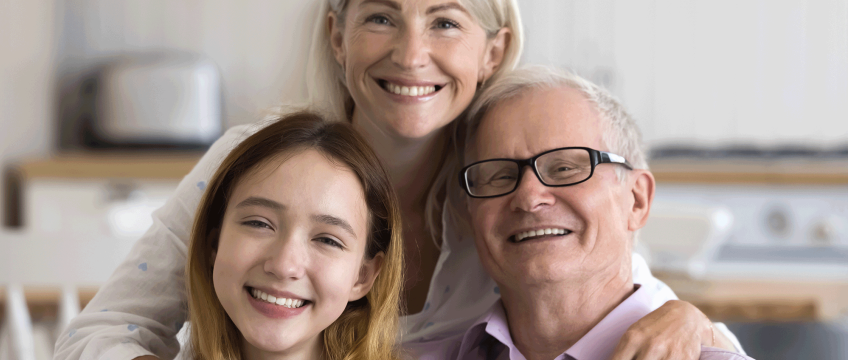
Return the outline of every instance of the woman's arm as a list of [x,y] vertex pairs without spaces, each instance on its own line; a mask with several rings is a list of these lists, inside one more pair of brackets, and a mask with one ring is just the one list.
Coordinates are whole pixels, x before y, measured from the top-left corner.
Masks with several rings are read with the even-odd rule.
[[217,140],[194,168],[181,182],[168,202],[153,214],[153,225],[135,244],[130,253],[82,312],[73,320],[58,338],[55,348],[54,359],[115,359],[126,360],[146,355],[154,355],[163,358],[173,358],[180,350],[176,335],[186,320],[186,300],[184,275],[187,247],[196,209],[205,188],[206,181],[233,147],[256,130],[258,125],[233,127]]
[[[698,359],[701,351],[701,346],[715,347],[744,354],[743,350],[734,336],[724,324],[711,322],[696,306],[684,301],[680,301],[669,287],[652,275],[642,255],[634,253],[632,258],[633,278],[635,283],[655,287],[658,294],[657,299],[662,302],[653,304],[655,310],[629,327],[618,344],[611,359],[617,360],[624,359]],[[713,344],[713,333],[716,338]]]
[[616,360],[647,359],[699,359],[702,346],[714,347],[736,352],[741,352],[734,343],[722,330],[727,331],[725,326],[716,326],[696,307],[688,302],[677,300],[671,300],[656,310],[641,319],[629,327],[618,344],[611,359]]

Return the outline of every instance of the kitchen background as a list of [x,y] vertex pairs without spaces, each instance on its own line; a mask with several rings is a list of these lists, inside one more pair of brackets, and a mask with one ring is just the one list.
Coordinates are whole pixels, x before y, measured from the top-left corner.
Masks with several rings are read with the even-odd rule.
[[[767,359],[807,358],[848,360],[848,185],[848,0],[636,0],[520,0],[527,35],[523,63],[545,63],[569,68],[612,90],[640,122],[645,142],[653,151],[652,166],[659,179],[657,205],[640,244],[656,272],[680,294],[716,319],[728,322],[752,357]],[[305,101],[305,67],[317,1],[127,0],[0,0],[0,163],[3,169],[0,197],[5,228],[0,233],[0,301],[6,309],[0,334],[0,358],[49,359],[54,331],[88,299],[150,222],[148,213],[162,202],[191,165],[204,139],[171,139],[130,155],[115,139],[122,129],[152,132],[156,129],[115,123],[111,142],[102,134],[89,134],[90,121],[109,117],[92,111],[91,104],[117,98],[111,105],[121,111],[156,94],[116,94],[138,78],[169,80],[188,93],[173,96],[196,102],[182,118],[187,130],[203,128],[207,135],[234,125],[252,122],[266,109],[278,103]],[[197,114],[215,114],[203,126]]]

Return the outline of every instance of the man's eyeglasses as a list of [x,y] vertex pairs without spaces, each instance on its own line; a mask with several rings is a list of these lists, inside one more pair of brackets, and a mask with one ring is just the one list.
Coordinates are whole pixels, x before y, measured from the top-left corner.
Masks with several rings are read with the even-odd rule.
[[565,147],[551,150],[541,153],[531,158],[522,160],[510,159],[492,159],[476,162],[463,168],[459,175],[460,186],[473,198],[488,198],[506,195],[514,191],[520,182],[522,170],[525,166],[531,166],[535,174],[542,184],[552,187],[558,187],[574,185],[584,182],[592,176],[597,165],[605,163],[614,163],[621,164],[630,170],[634,169],[623,157],[615,154],[584,147]]

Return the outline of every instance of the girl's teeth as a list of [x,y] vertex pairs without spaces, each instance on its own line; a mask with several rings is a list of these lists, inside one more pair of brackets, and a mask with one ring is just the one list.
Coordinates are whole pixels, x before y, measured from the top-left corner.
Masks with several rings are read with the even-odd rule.
[[258,299],[281,306],[284,306],[290,308],[298,308],[302,306],[304,302],[303,300],[292,299],[272,296],[257,289],[253,289],[251,292],[254,298]]
[[409,87],[396,85],[391,83],[386,83],[386,88],[391,92],[395,94],[406,96],[423,96],[435,92],[435,86],[415,86]]

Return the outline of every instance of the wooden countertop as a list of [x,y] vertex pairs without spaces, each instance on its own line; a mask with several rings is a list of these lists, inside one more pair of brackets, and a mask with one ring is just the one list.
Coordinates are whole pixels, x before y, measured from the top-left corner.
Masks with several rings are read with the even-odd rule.
[[753,321],[821,321],[832,320],[848,314],[848,282],[830,281],[771,280],[749,279],[695,280],[683,275],[655,272],[655,276],[671,287],[681,300],[689,301],[696,306],[711,319],[718,321],[748,322]]
[[[797,159],[777,160],[725,159],[718,160],[704,159],[688,159],[670,158],[650,161],[650,167],[658,182],[669,183],[738,183],[746,184],[757,183],[780,184],[848,184],[848,160],[803,160]],[[14,164],[12,168],[26,178],[132,178],[155,179],[180,179],[188,173],[201,157],[202,153],[148,153],[133,152],[111,153],[80,153],[64,154],[48,159],[37,159]]]
[[695,183],[718,184],[800,184],[831,185],[848,184],[848,160],[804,160],[798,159],[776,160],[755,160],[745,159],[721,160],[699,159],[663,159],[650,161],[650,168],[658,183]]
[[[61,294],[61,290],[57,287],[34,286],[26,286],[24,290],[30,315],[33,321],[52,321],[56,320],[58,313],[58,305]],[[94,296],[97,291],[97,287],[82,287],[77,290],[79,295],[80,307],[81,311]],[[0,286],[0,309],[5,309],[6,296],[4,287]],[[4,311],[0,311],[0,323],[3,323]]]
[[24,179],[33,178],[64,178],[68,179],[91,178],[124,178],[147,179],[180,179],[188,174],[201,157],[203,153],[137,153],[133,152],[119,153],[87,153],[65,154],[46,159],[39,159],[21,162],[13,165],[12,170]]
[[[752,322],[757,321],[823,321],[832,320],[844,315],[848,309],[848,283],[783,281],[724,280],[715,282],[694,280],[681,276],[672,274],[656,273],[655,275],[671,287],[681,299],[692,303],[714,321]],[[60,288],[40,287],[25,287],[25,293],[29,310],[34,321],[52,321],[57,317]],[[86,287],[78,289],[81,309],[93,298],[97,291],[97,287]],[[5,290],[0,287],[0,308],[3,308],[5,301]],[[0,323],[4,316],[0,311]]]

